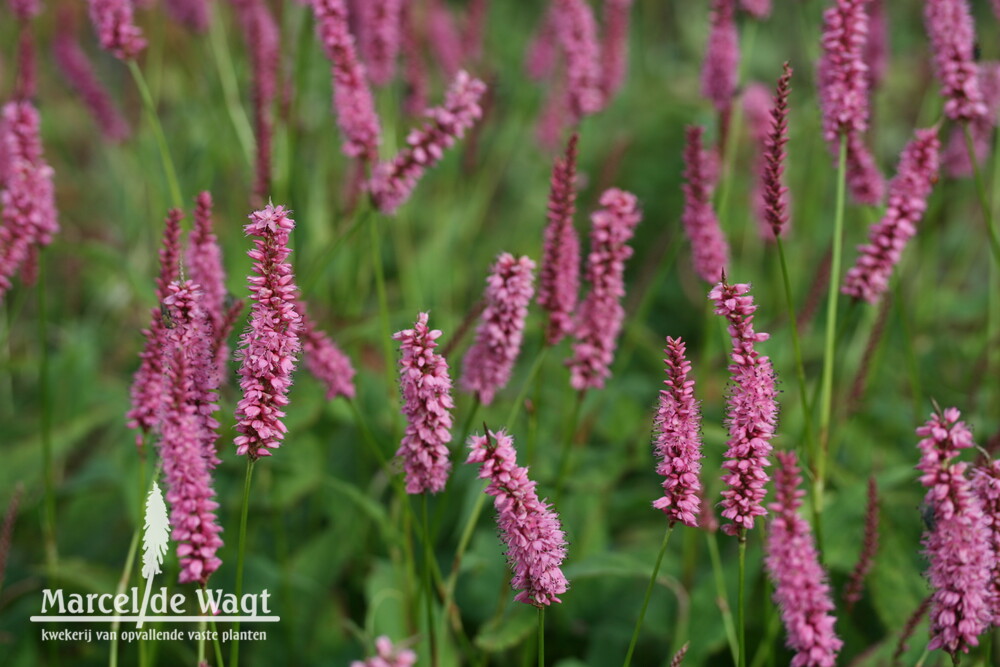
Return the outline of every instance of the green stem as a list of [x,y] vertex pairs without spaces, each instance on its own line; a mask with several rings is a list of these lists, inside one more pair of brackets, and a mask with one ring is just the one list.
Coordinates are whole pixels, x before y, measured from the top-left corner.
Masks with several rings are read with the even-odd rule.
[[717,598],[722,614],[724,627],[734,664],[738,659],[738,643],[727,594],[722,565],[715,533],[705,532],[708,545],[715,583]]
[[346,398],[347,402],[355,419],[356,424],[367,446],[371,450],[379,465],[387,475],[390,474],[388,468],[388,461],[375,440],[373,435],[357,405],[356,399]]
[[51,435],[52,427],[52,413],[50,383],[47,324],[46,259],[44,252],[39,252],[37,282],[38,332],[40,351],[39,376],[40,411],[40,432],[42,447],[42,456],[44,487],[44,504],[43,527],[47,573],[50,584],[58,567],[58,551],[56,533],[55,481]]
[[[395,356],[392,343],[392,333],[389,322],[389,310],[384,268],[382,259],[380,237],[378,226],[379,216],[373,216],[370,224],[372,261],[375,269],[376,288],[379,307],[379,318],[382,333],[384,360],[387,376],[387,386],[392,387],[396,384],[395,371]],[[391,401],[395,402],[396,393],[390,392]]]
[[737,614],[739,655],[738,662],[739,667],[746,667],[745,610],[745,574],[746,536],[745,531],[741,530],[739,536],[739,560],[738,583],[738,607]]
[[977,192],[983,215],[988,237],[995,262],[1000,266],[1000,241],[993,223],[992,211],[986,191],[984,180],[977,160],[969,123],[965,121],[963,128],[968,154],[972,165]]
[[633,633],[624,663],[624,667],[629,667],[640,633],[644,618],[656,581],[668,544],[674,525],[672,521],[667,528],[653,570]]
[[433,591],[431,580],[431,564],[433,556],[433,551],[431,543],[431,534],[428,510],[428,495],[426,491],[422,496],[422,508],[424,552],[424,564],[423,573],[428,633],[430,650],[430,661],[431,667],[438,667],[438,651],[436,634],[434,630]]
[[225,667],[225,662],[223,658],[221,645],[219,637],[219,632],[214,618],[208,620],[213,631],[213,643],[214,651],[217,663],[216,667]]
[[[124,594],[127,583],[130,578],[136,554],[138,550],[140,531],[138,525],[133,534],[125,564],[116,589],[116,596]],[[120,621],[116,619],[111,623],[112,637],[110,649],[109,663],[109,667],[117,667],[118,663],[118,630],[120,626]]]
[[172,203],[175,208],[182,209],[184,204],[176,173],[164,132],[159,120],[155,104],[143,74],[136,61],[128,59],[127,64],[138,89],[143,102],[146,114],[156,140]]
[[[255,459],[248,455],[241,510],[240,530],[238,541],[237,569],[236,574],[235,590],[236,600],[241,599],[242,593],[245,557],[248,509],[252,475]],[[230,667],[238,667],[239,661],[239,641],[236,637],[232,643],[230,654]],[[240,623],[235,621],[233,629],[238,638]]]
[[199,667],[205,663],[206,652],[205,649],[205,634],[207,630],[207,625],[204,617],[199,623],[199,639],[197,643],[197,659]]
[[544,667],[545,662],[544,633],[544,621],[545,607],[541,606],[537,608],[538,622],[538,667]]
[[224,23],[218,9],[218,3],[211,3],[212,16],[209,26],[209,39],[214,61],[222,89],[226,109],[242,152],[248,165],[253,165],[255,140],[250,121],[240,101],[237,79],[227,44]]
[[451,616],[455,590],[463,556],[468,547],[480,515],[484,506],[487,495],[484,487],[481,492],[477,494],[476,502],[464,527],[453,561],[452,568],[445,586],[444,612],[446,616]]
[[840,139],[833,244],[827,306],[827,314],[820,405],[820,434],[814,480],[814,499],[817,517],[823,511],[823,497],[826,469],[826,453],[829,442],[829,432],[831,417],[836,327],[844,220],[847,146],[846,135],[842,133]]
[[473,395],[473,402],[469,414],[463,427],[461,439],[458,441],[457,445],[459,448],[464,447],[469,435],[471,431],[472,425],[481,404],[477,393]]
[[505,426],[508,432],[512,431],[514,427],[514,423],[523,404],[534,379],[541,367],[551,346],[544,345],[536,357],[517,397],[509,412]]

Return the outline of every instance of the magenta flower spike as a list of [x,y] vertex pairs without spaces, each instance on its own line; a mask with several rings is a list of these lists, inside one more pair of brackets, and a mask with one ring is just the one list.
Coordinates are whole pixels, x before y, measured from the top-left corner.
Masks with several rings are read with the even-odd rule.
[[770,14],[772,9],[771,0],[740,0],[740,9],[754,18],[759,20],[767,18]]
[[653,507],[663,511],[672,525],[677,522],[693,527],[698,527],[698,517],[701,507],[701,485],[699,479],[702,455],[700,408],[694,397],[694,381],[687,378],[692,366],[685,356],[687,348],[681,339],[667,337],[665,350],[666,388],[660,391],[659,403],[654,422],[654,448],[658,460],[657,473],[665,478],[662,484],[664,495],[653,503]]
[[629,19],[633,0],[604,0],[603,20],[604,32],[601,47],[602,76],[601,89],[605,105],[609,102],[622,86],[627,70]]
[[470,452],[467,463],[481,463],[479,478],[491,480],[484,492],[493,497],[501,536],[507,547],[507,560],[513,571],[511,586],[518,591],[515,600],[541,608],[561,601],[560,596],[568,590],[568,583],[560,567],[566,555],[566,540],[557,515],[548,502],[539,500],[536,490],[536,483],[528,478],[528,468],[516,466],[516,455],[512,437],[502,430],[498,432],[489,431],[483,436],[472,435],[469,440]]
[[404,402],[402,411],[408,421],[397,455],[402,458],[406,475],[406,490],[408,494],[437,493],[444,489],[451,469],[447,444],[452,440],[451,429],[453,424],[451,412],[454,408],[451,392],[452,385],[445,358],[434,350],[442,331],[428,329],[428,313],[420,313],[413,328],[400,331],[393,335],[394,340],[400,341],[401,356],[399,364],[400,387]]
[[847,135],[846,168],[846,185],[851,196],[857,203],[873,206],[878,205],[885,198],[886,182],[876,163],[875,158],[864,141],[861,135],[856,133]]
[[596,23],[591,6],[584,0],[554,0],[551,9],[557,37],[566,61],[568,107],[575,123],[585,116],[597,112],[604,106],[605,100],[602,90],[602,69]]
[[289,236],[295,224],[284,207],[269,204],[263,209],[249,214],[250,221],[244,228],[247,235],[255,237],[253,249],[247,253],[254,262],[254,275],[248,277],[252,303],[249,328],[242,334],[236,356],[241,363],[239,374],[243,396],[238,403],[236,413],[238,436],[234,439],[238,455],[248,455],[252,460],[271,455],[270,450],[279,448],[287,430],[282,420],[300,346],[301,318],[295,308],[297,292],[291,265],[288,260],[291,251],[288,247]]
[[383,635],[375,639],[376,655],[364,661],[352,661],[351,667],[412,667],[416,666],[417,656],[412,650],[394,647],[389,637]]
[[576,175],[578,134],[573,133],[567,145],[565,155],[557,159],[553,165],[547,215],[548,221],[544,235],[544,247],[537,302],[548,314],[548,322],[546,330],[546,344],[554,345],[571,332],[573,323],[572,315],[578,298],[580,265],[580,242],[573,223],[576,195]]
[[160,271],[156,280],[157,286],[156,293],[158,305],[150,310],[150,325],[142,332],[146,339],[144,348],[140,355],[140,365],[133,378],[131,389],[131,408],[126,415],[128,428],[137,429],[136,446],[142,446],[143,435],[157,430],[164,391],[163,378],[163,351],[168,331],[168,322],[164,320],[163,303],[170,294],[169,285],[178,279],[180,250],[180,222],[185,215],[178,209],[171,209],[166,219],[161,249],[159,251]]
[[710,291],[709,296],[715,303],[715,313],[726,318],[733,348],[729,369],[731,380],[726,421],[730,437],[723,467],[727,472],[721,479],[729,486],[723,493],[722,516],[732,522],[723,525],[722,530],[729,535],[739,535],[754,527],[754,518],[767,514],[763,504],[766,492],[768,458],[776,425],[778,409],[774,372],[769,358],[758,353],[755,348],[756,343],[766,341],[770,334],[755,332],[753,325],[754,312],[757,308],[752,297],[746,295],[750,288],[749,284],[728,284],[723,280]]
[[270,193],[273,128],[273,115],[272,108],[277,94],[280,39],[280,28],[265,0],[252,0],[246,4],[241,16],[245,38],[250,57],[253,75],[252,90],[252,100],[254,111],[256,150],[255,178],[253,191],[258,203],[265,201]]
[[344,0],[312,0],[317,32],[327,58],[331,61],[334,93],[333,104],[344,139],[342,150],[345,155],[373,163],[378,159],[378,147],[381,141],[380,123],[364,69],[356,54],[355,41],[348,27],[348,13]]
[[402,25],[401,48],[403,59],[403,83],[407,92],[403,104],[404,111],[411,116],[418,116],[424,113],[427,107],[428,85],[428,77],[421,44],[420,34],[413,15],[413,11],[409,4],[404,4],[402,11]]
[[642,217],[635,195],[617,188],[605,190],[600,199],[601,208],[591,215],[591,244],[586,275],[590,288],[579,309],[575,324],[573,356],[567,363],[570,368],[572,388],[580,391],[590,388],[601,388],[611,374],[610,367],[625,314],[620,300],[625,296],[624,277],[625,261],[634,253],[628,243]]
[[860,255],[855,264],[847,273],[842,290],[844,294],[873,303],[888,289],[888,283],[894,267],[898,262],[909,239],[913,236],[927,206],[927,199],[937,179],[940,147],[937,127],[916,131],[915,137],[902,152],[897,174],[889,186],[889,205],[881,221],[873,226],[869,233],[869,243],[859,247]]
[[994,460],[974,468],[972,475],[972,488],[983,509],[985,520],[990,536],[990,542],[994,555],[991,579],[992,583],[992,627],[1000,627],[1000,460]]
[[449,78],[453,78],[461,71],[464,57],[464,49],[461,35],[452,12],[443,0],[430,0],[427,16],[427,27],[429,46],[444,75]]
[[308,315],[304,302],[300,301],[296,304],[303,321],[302,344],[304,362],[310,373],[326,386],[326,400],[332,400],[342,395],[351,400],[356,394],[353,378],[356,373],[349,359],[334,342]]
[[159,447],[167,485],[166,501],[171,505],[172,539],[178,543],[177,552],[181,568],[179,581],[206,584],[210,575],[222,564],[215,552],[224,544],[218,535],[221,531],[214,512],[218,508],[209,472],[218,462],[215,453],[216,430],[219,425],[211,415],[219,408],[215,403],[218,384],[211,349],[211,335],[208,317],[199,304],[198,286],[191,281],[175,282],[169,284],[163,304],[172,324],[165,336],[163,352],[164,390],[161,406]]
[[764,165],[761,178],[763,213],[762,219],[769,226],[772,238],[779,237],[786,229],[790,219],[789,210],[789,191],[783,182],[784,165],[787,155],[785,150],[788,140],[788,100],[792,69],[786,61],[784,71],[777,84],[773,105],[769,112],[769,126],[764,142]]
[[[998,113],[1000,113],[1000,61],[984,61],[978,63],[978,81],[987,109],[987,114],[980,118],[972,119],[968,124],[973,140],[974,152],[981,169],[992,152],[993,132]],[[973,165],[970,159],[963,128],[955,125],[941,156],[941,162],[944,172],[954,178],[968,177],[973,175]]]
[[718,112],[725,113],[730,107],[737,88],[740,55],[738,30],[735,21],[735,0],[713,0],[710,15],[710,29],[701,74],[701,92],[713,105]]
[[446,93],[444,105],[426,110],[425,115],[428,120],[421,129],[412,130],[407,138],[407,144],[391,161],[379,163],[373,170],[368,187],[375,205],[384,213],[391,214],[409,197],[425,170],[441,160],[445,151],[464,135],[482,115],[480,100],[486,89],[485,84],[464,71],[460,71]]
[[917,429],[921,459],[916,468],[921,472],[920,483],[927,488],[924,503],[932,514],[931,529],[924,534],[925,554],[929,561],[927,575],[932,589],[929,650],[942,649],[954,657],[978,645],[978,636],[991,626],[994,611],[991,596],[996,555],[992,552],[991,535],[981,504],[966,476],[967,463],[954,461],[961,449],[974,448],[972,435],[956,408],[948,408],[941,414],[933,414],[925,424]]
[[360,21],[363,27],[360,34],[360,49],[366,63],[369,76],[374,85],[383,86],[390,82],[394,76],[397,57],[400,51],[401,39],[401,24],[403,5],[403,0],[368,0],[361,4],[361,14]]
[[146,47],[146,41],[143,37],[142,32],[134,23],[132,1],[128,0],[88,0],[90,17],[99,40],[101,48],[112,53],[116,57],[122,60],[132,60]]
[[12,285],[12,277],[19,271],[24,282],[31,284],[33,278],[31,269],[35,255],[39,248],[48,245],[59,230],[53,181],[54,171],[44,160],[40,136],[40,116],[33,104],[27,101],[16,101],[5,104],[0,112],[0,204],[2,208],[0,215],[0,303]]
[[791,662],[791,667],[833,667],[843,642],[834,632],[835,617],[831,613],[834,609],[826,574],[820,564],[811,528],[799,514],[805,492],[800,489],[802,481],[795,452],[776,452],[779,464],[774,477],[776,501],[769,506],[774,516],[770,523],[767,537],[765,562],[769,577],[774,585],[774,601],[778,604],[787,636],[787,645],[795,654]]
[[867,130],[869,113],[868,90],[869,86],[868,67],[865,62],[864,55],[868,32],[867,0],[834,0],[833,5],[824,12],[824,23],[822,39],[822,52],[817,71],[824,137],[835,156],[839,148],[839,137],[843,132],[849,135],[862,134]]
[[460,383],[463,390],[475,394],[483,405],[489,405],[498,391],[505,387],[509,380],[523,341],[524,326],[529,304],[534,293],[534,262],[526,256],[515,259],[510,253],[501,253],[491,270],[484,296],[485,306],[476,334],[476,339],[465,355]]
[[974,54],[976,41],[974,23],[967,0],[926,0],[924,4],[925,25],[931,44],[935,68],[942,85],[941,94],[945,101],[944,113],[952,120],[967,121],[983,117],[987,110],[978,82],[977,71]]
[[712,205],[711,198],[717,168],[712,157],[702,146],[703,127],[698,126],[688,126],[686,133],[687,140],[684,154],[686,183],[683,187],[685,205],[682,220],[686,233],[691,243],[694,270],[704,280],[711,283],[719,280],[728,262],[729,248]]
[[85,51],[80,46],[76,38],[70,13],[61,10],[58,15],[57,26],[53,43],[53,52],[56,63],[66,80],[79,96],[96,121],[105,137],[117,142],[126,139],[130,133],[129,125],[111,98],[108,92],[98,79],[91,62]]
[[464,58],[473,63],[478,62],[482,57],[484,38],[489,15],[490,0],[470,0],[467,11],[465,24],[462,33],[462,46]]
[[11,11],[18,20],[22,22],[27,22],[39,14],[41,7],[40,0],[8,0],[8,5]]

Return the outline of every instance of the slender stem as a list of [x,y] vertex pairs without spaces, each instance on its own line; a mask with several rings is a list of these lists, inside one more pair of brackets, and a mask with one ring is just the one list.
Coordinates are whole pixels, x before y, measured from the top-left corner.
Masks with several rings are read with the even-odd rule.
[[[395,386],[395,357],[392,344],[392,333],[389,322],[389,311],[384,268],[382,259],[379,229],[379,216],[373,216],[370,223],[371,239],[371,248],[372,260],[375,271],[376,288],[379,307],[379,317],[382,334],[384,359],[387,375],[388,387]],[[395,402],[395,393],[391,393],[391,401]]]
[[431,543],[431,536],[428,508],[428,492],[423,492],[422,497],[422,506],[424,557],[423,578],[426,607],[427,623],[430,651],[430,661],[431,667],[438,667],[438,651],[436,634],[434,630],[433,589],[431,582],[431,563],[433,556],[433,549]]
[[572,443],[575,435],[583,401],[586,393],[585,389],[577,392],[576,398],[563,444],[560,456],[560,461],[557,478],[555,484],[555,505],[558,505],[567,479],[571,469],[571,455]]
[[988,237],[995,262],[1000,266],[1000,241],[993,223],[992,211],[986,191],[984,180],[977,160],[969,123],[965,121],[963,128],[968,154],[972,165],[977,192],[982,210]]
[[210,617],[209,622],[213,632],[213,646],[217,664],[216,667],[225,667],[225,662],[223,658],[221,645],[219,637],[219,633],[215,619]]
[[228,48],[224,25],[216,3],[211,3],[212,18],[209,25],[209,39],[214,61],[222,89],[226,109],[244,157],[248,165],[252,165],[254,161],[254,153],[255,139],[249,119],[240,101],[236,74]]
[[52,413],[50,383],[47,323],[46,261],[45,252],[38,252],[37,298],[38,316],[38,334],[40,349],[39,378],[40,410],[40,429],[44,486],[44,503],[43,528],[47,574],[50,584],[58,567],[58,551],[56,533],[55,481],[51,435],[52,427]]
[[[253,468],[256,460],[248,455],[241,510],[240,530],[238,541],[237,569],[236,574],[235,591],[236,599],[241,600],[245,558],[247,524],[249,500]],[[230,667],[237,667],[239,662],[239,632],[240,624],[237,620],[234,624],[233,629],[236,636],[233,640],[230,652]]]
[[487,495],[484,488],[477,496],[476,502],[464,527],[453,561],[452,568],[445,586],[444,613],[449,616],[451,615],[455,590],[462,560],[470,542],[476,525],[483,508]]
[[715,582],[717,598],[723,617],[723,623],[734,664],[738,659],[738,645],[736,633],[728,600],[722,566],[715,533],[706,532],[706,536]]
[[643,622],[651,596],[668,544],[674,525],[672,521],[667,528],[651,576],[634,630],[624,663],[624,667],[628,667],[630,665],[634,650],[638,640]]
[[838,166],[836,203],[832,255],[827,306],[827,315],[820,403],[819,448],[815,465],[814,488],[814,497],[817,517],[822,513],[826,466],[826,452],[828,447],[831,416],[836,327],[844,219],[847,144],[846,135],[842,133],[840,139]]
[[457,443],[457,447],[463,447],[465,444],[471,431],[472,425],[481,404],[477,393],[473,395],[473,403],[465,423],[463,427],[461,439]]
[[[125,564],[122,571],[116,590],[116,596],[124,593],[128,581],[130,577],[138,548],[140,531],[140,527],[137,526],[133,534]],[[118,663],[118,630],[120,626],[120,621],[116,619],[112,623],[111,629],[112,633],[109,661],[109,667],[117,667]]]
[[505,425],[508,431],[512,430],[519,411],[523,404],[534,379],[541,367],[551,346],[544,345],[537,355],[517,397],[508,415]]
[[199,667],[205,663],[206,652],[205,649],[205,636],[207,629],[206,619],[204,617],[199,623],[199,638],[197,644],[197,659]]
[[545,662],[544,633],[544,621],[545,607],[540,605],[537,609],[538,621],[538,667],[544,667]]
[[156,106],[141,70],[135,60],[128,60],[127,64],[142,98],[146,114],[156,140],[169,191],[173,206],[178,209],[183,208],[184,204],[178,180],[167,142],[157,114]]
[[739,561],[738,584],[738,607],[737,614],[739,654],[738,663],[739,667],[746,667],[745,612],[745,567],[746,545],[746,535],[745,531],[741,530],[739,536]]
[[388,462],[384,454],[379,447],[359,408],[355,399],[347,398],[346,400],[351,410],[358,428],[362,435],[364,441],[375,457],[380,467],[388,474]]

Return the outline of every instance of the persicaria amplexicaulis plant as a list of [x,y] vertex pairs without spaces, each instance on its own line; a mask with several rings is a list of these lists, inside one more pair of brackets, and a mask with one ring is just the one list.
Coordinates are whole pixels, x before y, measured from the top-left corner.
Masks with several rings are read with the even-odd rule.
[[924,4],[925,25],[931,44],[935,68],[942,85],[941,93],[945,100],[945,114],[953,120],[968,121],[986,116],[987,110],[979,85],[975,57],[975,30],[968,0],[926,0]]
[[356,372],[349,358],[336,344],[309,316],[304,302],[300,301],[296,305],[302,318],[302,329],[301,342],[305,366],[326,388],[325,398],[330,401],[339,396],[344,396],[349,399],[354,399],[356,392],[353,380]]
[[684,154],[686,183],[683,187],[685,203],[681,222],[691,243],[693,268],[706,283],[719,280],[729,260],[729,248],[711,202],[711,194],[714,189],[716,169],[713,158],[703,147],[703,129],[699,126],[688,126],[686,133],[686,144]]
[[739,46],[739,37],[735,21],[735,0],[713,0],[710,18],[710,30],[701,75],[701,92],[720,113],[728,113],[736,90],[740,57]]

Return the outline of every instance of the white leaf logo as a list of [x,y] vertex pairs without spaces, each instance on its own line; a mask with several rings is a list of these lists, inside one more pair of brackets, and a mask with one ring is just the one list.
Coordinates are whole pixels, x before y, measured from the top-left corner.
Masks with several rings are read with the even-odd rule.
[[144,523],[143,550],[141,576],[147,581],[137,627],[142,628],[152,586],[152,580],[154,576],[161,573],[161,566],[168,547],[170,528],[168,516],[162,494],[158,485],[154,479],[147,499]]

